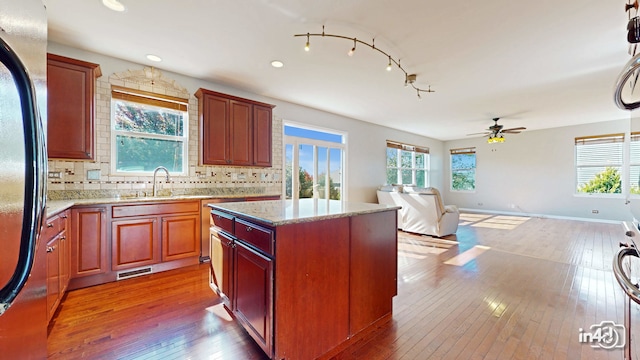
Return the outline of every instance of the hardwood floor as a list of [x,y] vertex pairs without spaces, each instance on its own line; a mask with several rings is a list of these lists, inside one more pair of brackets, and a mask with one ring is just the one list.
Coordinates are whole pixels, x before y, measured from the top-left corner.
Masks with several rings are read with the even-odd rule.
[[[622,349],[606,350],[578,342],[581,328],[588,333],[591,325],[606,321],[623,324],[625,298],[612,274],[612,260],[620,241],[627,241],[621,225],[526,217],[462,214],[460,227],[456,235],[438,239],[399,232],[398,294],[394,299],[394,317],[365,340],[352,345],[334,358],[344,359],[623,359]],[[264,359],[264,355],[251,339],[226,313],[207,285],[207,264],[196,266],[69,292],[50,326],[48,349],[50,359]],[[640,307],[633,305],[632,310],[632,333],[640,334]],[[640,351],[633,334],[634,359]]]

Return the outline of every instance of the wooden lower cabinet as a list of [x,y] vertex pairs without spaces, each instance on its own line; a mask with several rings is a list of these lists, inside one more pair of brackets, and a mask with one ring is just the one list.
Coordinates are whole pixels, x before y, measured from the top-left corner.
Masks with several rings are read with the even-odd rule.
[[71,279],[107,273],[110,269],[108,261],[107,238],[107,219],[106,206],[100,206],[98,207],[78,207],[71,210],[72,235],[71,258]]
[[162,254],[161,261],[169,261],[192,257],[200,257],[200,214],[190,214],[192,215],[168,216],[162,217]]
[[[173,261],[188,260],[192,263],[198,263],[200,255],[200,200],[190,201],[155,203],[138,203],[114,205],[112,211],[112,270],[116,271],[151,265],[169,263]],[[161,271],[167,269],[160,266]]]
[[115,271],[155,264],[160,261],[160,246],[158,233],[157,218],[141,218],[143,219],[122,220],[112,221],[111,243],[112,259],[111,269]]
[[273,343],[272,334],[273,325],[272,316],[273,264],[273,260],[246,245],[240,241],[236,241],[234,264],[235,285],[234,292],[234,302],[233,311],[238,321],[240,321],[251,336],[266,354],[272,354],[272,347]]
[[60,264],[58,243],[59,239],[57,236],[46,244],[47,252],[46,258],[47,266],[47,310],[48,320],[50,320],[54,313],[59,303],[61,294],[60,290]]
[[235,245],[234,240],[231,236],[212,228],[210,235],[210,256],[211,260],[210,273],[210,286],[222,299],[225,306],[233,312],[234,309],[230,299],[234,299],[234,293],[233,289],[234,283],[233,279],[234,249]]
[[70,251],[67,238],[69,212],[68,210],[47,219],[42,235],[46,244],[47,294],[47,315],[49,320],[53,316],[68,286],[69,278]]

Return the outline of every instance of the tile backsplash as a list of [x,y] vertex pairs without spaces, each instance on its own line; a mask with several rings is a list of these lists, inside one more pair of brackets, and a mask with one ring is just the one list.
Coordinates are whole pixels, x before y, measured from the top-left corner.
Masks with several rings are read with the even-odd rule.
[[76,197],[107,197],[135,194],[151,195],[153,185],[153,176],[131,176],[111,175],[111,130],[111,85],[115,85],[164,94],[189,98],[189,149],[188,154],[189,172],[188,176],[172,176],[168,184],[163,177],[158,177],[157,185],[162,193],[170,192],[176,195],[197,195],[280,194],[282,190],[282,176],[283,172],[282,155],[282,120],[274,117],[272,127],[272,168],[223,166],[198,166],[198,128],[197,99],[173,81],[165,78],[161,73],[151,87],[143,70],[129,71],[122,73],[112,74],[109,79],[99,78],[96,82],[96,107],[95,128],[97,133],[95,146],[96,152],[95,161],[49,160],[48,195],[50,199],[60,199]]

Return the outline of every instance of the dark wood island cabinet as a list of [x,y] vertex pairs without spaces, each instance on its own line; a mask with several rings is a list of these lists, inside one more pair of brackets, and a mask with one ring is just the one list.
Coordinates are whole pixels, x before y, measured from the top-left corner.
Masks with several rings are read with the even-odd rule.
[[318,199],[212,204],[211,255],[212,263],[211,286],[222,298],[227,309],[271,359],[305,359],[328,358],[368,333],[379,323],[391,319],[392,299],[397,293],[397,208],[374,204],[351,203]]

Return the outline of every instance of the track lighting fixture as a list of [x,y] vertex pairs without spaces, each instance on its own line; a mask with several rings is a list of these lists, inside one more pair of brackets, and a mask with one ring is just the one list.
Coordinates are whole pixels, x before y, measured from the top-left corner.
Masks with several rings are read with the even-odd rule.
[[313,36],[330,37],[344,39],[353,41],[353,47],[348,51],[348,56],[352,56],[356,49],[356,45],[359,43],[379,52],[380,53],[388,57],[388,64],[386,68],[387,71],[391,71],[394,63],[405,75],[405,87],[410,85],[417,93],[418,98],[421,99],[421,93],[425,92],[427,93],[436,92],[429,87],[426,89],[421,89],[415,85],[417,78],[417,74],[410,74],[400,65],[400,59],[396,60],[391,57],[388,53],[380,49],[375,46],[375,40],[374,38],[371,44],[361,41],[354,37],[349,37],[341,35],[331,34],[325,33],[323,25],[322,33],[295,34],[294,37],[306,36],[307,40],[304,49],[309,52],[310,48],[309,38]]
[[352,48],[351,48],[347,54],[349,55],[347,56],[353,56],[354,53],[356,49],[356,44],[357,40],[356,38],[352,39],[354,40],[354,44]]

